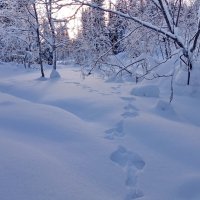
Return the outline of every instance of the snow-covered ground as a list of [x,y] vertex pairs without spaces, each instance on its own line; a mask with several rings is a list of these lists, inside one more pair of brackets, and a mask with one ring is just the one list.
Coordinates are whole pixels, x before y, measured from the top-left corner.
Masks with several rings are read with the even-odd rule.
[[[131,82],[121,83],[107,82],[97,77],[92,76],[82,79],[79,70],[70,66],[59,66],[58,70],[61,75],[60,79],[39,79],[39,70],[31,70],[27,71],[14,65],[0,63],[0,200],[130,200],[139,198],[143,200],[200,200],[200,99],[199,86],[176,86],[174,100],[169,105],[169,85],[162,83],[159,87],[153,82],[148,82],[148,86],[144,84],[136,85]],[[50,69],[45,72],[50,77]]]

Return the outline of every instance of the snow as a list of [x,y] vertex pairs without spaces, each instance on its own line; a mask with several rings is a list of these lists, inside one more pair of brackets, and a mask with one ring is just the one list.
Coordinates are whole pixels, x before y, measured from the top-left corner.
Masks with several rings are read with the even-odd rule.
[[[169,105],[169,89],[166,82],[143,82],[136,85],[132,82],[107,82],[96,76],[91,76],[83,79],[78,68],[68,65],[59,65],[57,69],[61,77],[55,81],[50,78],[52,70],[46,69],[46,79],[39,78],[41,72],[37,69],[27,70],[13,64],[0,63],[0,164],[0,194],[1,200],[86,200],[90,199],[99,200],[130,200],[134,199],[149,200],[200,200],[200,159],[199,155],[200,149],[200,108],[199,104],[200,94],[198,87],[199,82],[196,76],[191,76],[193,83],[190,87],[175,81],[174,90],[174,99]],[[182,83],[184,77],[179,74],[176,79]]]
[[172,105],[168,102],[167,101],[159,100],[156,105],[155,108],[155,113],[156,111],[158,115],[163,115],[161,116],[168,117],[170,119],[174,119],[174,121],[177,117],[177,116],[174,110]]
[[56,79],[60,78],[60,74],[54,69],[53,69],[50,75],[51,80],[52,79]]
[[159,97],[159,94],[160,92],[158,87],[154,85],[149,85],[145,86],[136,87],[132,90],[131,94],[135,95],[136,96],[152,97]]

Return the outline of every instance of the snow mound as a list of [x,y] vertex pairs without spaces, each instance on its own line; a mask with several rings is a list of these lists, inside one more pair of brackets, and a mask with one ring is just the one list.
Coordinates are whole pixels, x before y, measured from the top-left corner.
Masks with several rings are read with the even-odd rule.
[[151,85],[147,85],[145,86],[137,87],[132,90],[131,93],[133,95],[137,96],[152,97],[159,97],[160,91],[158,87],[159,86]]
[[161,100],[159,100],[156,105],[156,110],[159,111],[167,113],[175,114],[175,112],[171,104],[168,102]]
[[50,75],[50,79],[59,79],[61,77],[59,73],[54,69],[53,69]]

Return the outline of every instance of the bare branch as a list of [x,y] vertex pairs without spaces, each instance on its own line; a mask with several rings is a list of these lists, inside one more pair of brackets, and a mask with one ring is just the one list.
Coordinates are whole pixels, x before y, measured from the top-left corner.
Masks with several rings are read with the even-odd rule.
[[91,73],[92,72],[99,61],[101,59],[111,51],[114,45],[115,46],[116,45],[128,37],[132,34],[137,30],[143,26],[140,26],[136,28],[121,39],[116,42],[117,43],[113,43],[115,44],[103,54],[99,56],[100,57],[96,59],[98,60],[96,60],[94,65],[90,71],[88,73],[89,76]]

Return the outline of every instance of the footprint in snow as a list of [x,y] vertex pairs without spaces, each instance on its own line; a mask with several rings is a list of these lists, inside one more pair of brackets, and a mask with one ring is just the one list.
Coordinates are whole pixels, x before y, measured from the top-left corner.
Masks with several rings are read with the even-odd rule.
[[129,110],[138,111],[138,109],[136,107],[129,103],[128,105],[124,106],[125,111],[126,110]]
[[98,91],[94,89],[90,89],[87,91],[92,92],[96,92],[97,94]]
[[138,109],[130,103],[124,107],[125,112],[121,115],[125,118],[135,117],[138,116],[138,111],[137,113]]
[[116,137],[122,137],[126,134],[123,132],[124,121],[122,120],[119,122],[118,122],[114,128],[106,130],[105,133],[105,138],[108,139],[112,140],[113,139]]
[[85,89],[89,89],[90,90],[92,88],[86,85],[83,85],[82,88]]
[[86,85],[83,85],[82,88],[88,90],[88,92],[93,93],[98,93],[98,90],[94,89],[93,89],[90,87]]
[[110,92],[113,94],[121,94],[121,92],[117,91],[115,92]]
[[124,169],[125,169],[126,176],[125,185],[126,185],[128,189],[128,193],[125,198],[125,200],[131,200],[143,197],[144,196],[143,192],[139,189],[136,188],[137,184],[138,176],[138,172],[142,170],[144,168],[145,164],[144,160],[141,157],[141,156],[134,152],[128,151],[125,147],[121,146],[119,146],[118,149],[111,154],[110,159],[115,163]]
[[112,91],[111,93],[114,94],[120,94],[121,93],[120,89],[121,85],[117,85],[119,86],[115,86],[111,87]]
[[125,147],[121,146],[119,146],[117,150],[112,153],[110,157],[111,160],[122,167],[129,167],[134,166],[136,169],[141,170],[144,168],[145,164],[145,163],[141,157],[136,153],[129,151],[127,151]]
[[98,94],[105,96],[110,96],[112,94],[108,93],[99,92]]
[[120,88],[121,86],[122,85],[119,85],[115,86],[110,87],[114,90],[116,90]]
[[131,187],[136,186],[137,182],[138,175],[137,174],[137,170],[136,169],[132,167],[128,167],[127,171],[127,175],[125,183],[127,187]]
[[124,112],[121,116],[125,118],[132,118],[138,116],[138,113],[136,112]]
[[143,192],[141,190],[137,189],[132,189],[127,195],[125,198],[125,200],[132,200],[140,198],[144,196]]
[[79,86],[81,84],[78,82],[65,81],[64,83],[73,84]]
[[121,97],[121,99],[130,103],[133,101],[135,101],[135,98],[133,97]]

